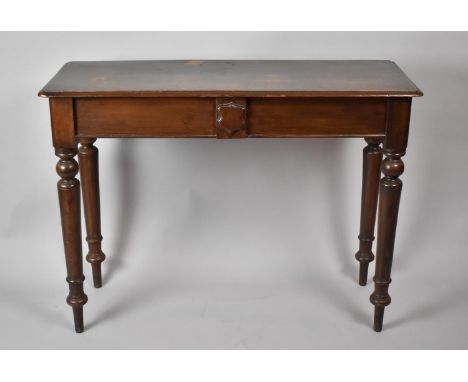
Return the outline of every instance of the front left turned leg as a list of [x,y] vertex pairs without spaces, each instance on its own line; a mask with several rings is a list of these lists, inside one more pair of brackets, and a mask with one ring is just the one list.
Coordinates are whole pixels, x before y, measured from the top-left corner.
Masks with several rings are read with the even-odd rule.
[[83,290],[84,274],[83,276],[82,253],[81,220],[80,211],[80,183],[75,177],[79,169],[78,163],[75,161],[76,149],[62,149],[58,148],[55,152],[59,159],[56,168],[58,174],[61,178],[57,183],[59,199],[61,218],[67,273],[67,281],[69,285],[69,294],[67,298],[67,303],[72,307],[74,316],[75,331],[80,334],[84,329],[83,318],[83,306],[87,301],[87,297]]
[[100,288],[102,284],[101,264],[105,259],[105,255],[102,251],[101,247],[102,237],[101,233],[100,210],[99,180],[98,161],[98,149],[92,144],[97,140],[93,138],[81,138],[79,151],[80,173],[82,184],[82,191],[87,235],[86,240],[88,244],[89,251],[85,259],[92,265],[93,281],[95,288]]
[[366,138],[367,145],[363,151],[363,168],[362,185],[361,208],[359,243],[359,249],[355,256],[356,260],[360,262],[359,275],[359,285],[365,286],[367,282],[369,263],[374,260],[374,255],[372,252],[372,246],[374,238],[374,233],[379,187],[380,169],[382,157],[381,138]]

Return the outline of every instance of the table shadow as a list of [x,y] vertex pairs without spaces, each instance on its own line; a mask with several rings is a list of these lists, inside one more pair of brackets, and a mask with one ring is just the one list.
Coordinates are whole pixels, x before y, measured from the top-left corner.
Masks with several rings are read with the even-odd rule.
[[[324,201],[330,214],[328,219],[333,238],[329,244],[331,253],[337,258],[342,274],[355,281],[358,289],[357,278],[358,268],[353,257],[358,245],[359,216],[355,216],[356,225],[350,227],[346,225],[343,214],[347,211],[344,204],[349,202],[345,196],[349,185],[344,183],[346,179],[342,163],[345,141],[336,139],[308,140],[307,150],[310,150],[312,163],[320,165],[313,166],[314,171],[323,167],[320,173],[324,177],[317,180],[325,183],[329,197]],[[116,183],[114,188],[117,196],[117,208],[119,212],[116,219],[116,239],[110,247],[114,250],[109,253],[105,263],[104,284],[108,283],[119,269],[123,267],[125,254],[128,250],[128,240],[135,222],[136,212],[138,179],[135,161],[135,140],[123,139],[118,142],[116,165]],[[111,307],[101,314],[94,322],[90,322],[87,326],[89,328],[99,321],[120,315],[136,306],[152,300],[161,294],[157,290],[147,290],[143,292],[128,291],[133,296],[124,303]],[[334,289],[329,292],[332,300],[343,305],[344,309],[357,321],[368,324],[368,317],[362,312],[358,312],[349,302],[342,298],[343,294]],[[350,248],[343,233],[350,230],[356,233],[356,248]],[[312,172],[307,176],[315,176]],[[360,150],[357,155],[362,155]],[[356,203],[360,203],[359,197]]]
[[127,251],[127,245],[130,234],[135,222],[136,204],[137,171],[133,154],[135,143],[132,139],[123,139],[118,142],[118,147],[116,151],[116,172],[114,189],[117,196],[117,208],[118,212],[115,224],[116,230],[116,241],[109,247],[112,248],[112,252],[108,253],[105,263],[105,270],[103,274],[103,285],[107,284],[114,275],[122,266],[124,262],[124,255]]
[[[352,184],[346,183],[347,179],[343,165],[346,160],[343,155],[343,151],[346,141],[339,139],[333,139],[326,142],[326,160],[323,164],[326,168],[324,178],[328,192],[329,197],[327,201],[327,205],[330,215],[330,227],[333,234],[333,240],[329,243],[332,249],[329,251],[335,255],[341,267],[342,274],[355,281],[357,287],[358,271],[358,264],[355,260],[354,255],[358,247],[359,221],[360,217],[359,214],[352,219],[356,223],[350,227],[345,222],[349,220],[346,216],[348,209],[346,204],[350,202],[346,192],[351,186],[355,188],[356,184]],[[348,232],[355,232],[356,239],[353,247],[350,247],[345,237]],[[352,202],[360,205],[360,197]],[[359,178],[358,185],[360,191],[361,178]],[[362,147],[366,147],[363,139],[363,143]],[[362,174],[358,170],[357,174]]]
[[405,324],[415,321],[420,321],[439,316],[459,307],[467,306],[468,302],[468,295],[466,292],[466,288],[462,286],[455,291],[451,290],[438,298],[432,299],[429,303],[418,305],[413,309],[396,319],[392,320],[387,323],[384,322],[383,330],[388,330],[399,327]]

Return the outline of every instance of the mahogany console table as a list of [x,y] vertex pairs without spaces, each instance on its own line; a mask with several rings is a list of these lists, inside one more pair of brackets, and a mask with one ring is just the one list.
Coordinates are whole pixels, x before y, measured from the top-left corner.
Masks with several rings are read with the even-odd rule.
[[[200,137],[224,139],[257,137],[273,138],[362,137],[368,142],[363,152],[363,171],[359,249],[354,257],[360,262],[359,285],[366,285],[369,264],[374,258],[372,247],[377,206],[379,204],[375,275],[375,288],[369,299],[374,306],[374,331],[381,331],[385,306],[390,304],[389,288],[396,227],[402,183],[399,177],[405,168],[402,161],[407,145],[412,98],[423,94],[394,63],[388,61],[196,61],[68,62],[38,94],[49,98],[54,148],[59,159],[56,169],[59,176],[58,189],[69,292],[67,302],[73,309],[76,332],[83,332],[83,305],[88,301],[83,289],[82,241],[80,221],[80,183],[77,178],[79,167],[89,250],[86,259],[92,266],[94,287],[101,287],[101,264],[105,258],[101,245],[98,157],[98,149],[93,145],[97,138],[118,137],[152,137],[163,138]],[[78,152],[79,166],[74,158]]]

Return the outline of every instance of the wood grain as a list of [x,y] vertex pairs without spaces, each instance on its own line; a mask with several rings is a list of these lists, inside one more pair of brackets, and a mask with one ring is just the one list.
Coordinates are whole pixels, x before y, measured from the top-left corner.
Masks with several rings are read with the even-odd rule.
[[51,121],[53,145],[57,148],[68,148],[72,149],[76,148],[76,137],[74,118],[73,98],[51,98],[49,101]]
[[39,92],[39,96],[52,97],[199,97],[223,97],[228,96],[251,97],[276,97],[280,96],[297,97],[345,97],[352,96],[405,97],[419,96],[423,94],[393,61],[325,61],[248,61],[192,60],[190,61],[128,61],[72,62],[66,63],[53,79]]
[[135,98],[112,98],[106,99],[80,98],[75,100],[77,127],[77,134],[81,137],[216,137],[215,118],[215,104],[213,99],[201,98],[145,98],[141,99]]
[[248,111],[248,124],[251,137],[300,137],[341,136],[353,137],[370,136],[384,136],[385,129],[386,100],[370,98],[346,99],[331,99],[261,98],[254,98],[249,100]]

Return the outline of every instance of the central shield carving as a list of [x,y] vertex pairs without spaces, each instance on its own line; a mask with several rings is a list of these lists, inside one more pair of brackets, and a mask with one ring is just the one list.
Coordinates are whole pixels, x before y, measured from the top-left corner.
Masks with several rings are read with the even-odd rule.
[[246,125],[247,121],[247,113],[246,98],[216,98],[216,116],[217,138],[243,138],[247,137],[247,129]]

